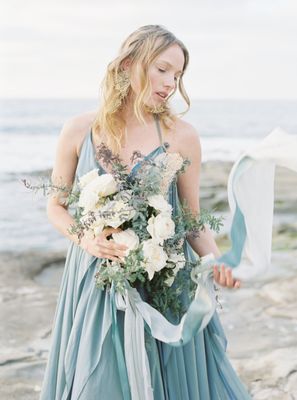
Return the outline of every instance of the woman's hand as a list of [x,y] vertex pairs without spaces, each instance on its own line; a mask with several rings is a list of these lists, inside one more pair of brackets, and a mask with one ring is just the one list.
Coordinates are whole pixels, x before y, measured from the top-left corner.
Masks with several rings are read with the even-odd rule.
[[[224,287],[233,288],[240,288],[241,283],[240,280],[237,280],[233,279],[232,274],[232,269],[231,267],[227,267],[223,264],[216,264],[213,269],[214,273],[214,278],[216,282],[217,283]],[[219,266],[221,266],[221,268],[219,271]]]
[[94,256],[100,258],[105,258],[116,261],[120,261],[120,257],[126,255],[127,246],[118,244],[113,241],[107,239],[108,236],[115,232],[121,231],[120,227],[116,229],[114,228],[105,228],[99,235],[93,238],[87,237],[89,236],[84,236],[81,241],[81,247],[89,253]]

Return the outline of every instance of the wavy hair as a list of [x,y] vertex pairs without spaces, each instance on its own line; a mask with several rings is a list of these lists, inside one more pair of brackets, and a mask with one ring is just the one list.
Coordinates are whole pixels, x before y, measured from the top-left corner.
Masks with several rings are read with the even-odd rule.
[[[185,45],[163,26],[159,25],[145,25],[130,34],[122,44],[120,48],[119,55],[111,62],[108,65],[106,73],[101,83],[101,100],[99,109],[92,125],[92,130],[94,134],[104,140],[109,148],[115,153],[119,153],[125,136],[124,132],[125,122],[122,112],[126,104],[132,89],[129,87],[127,96],[121,100],[119,91],[116,89],[119,75],[123,68],[123,63],[128,57],[131,61],[131,70],[139,74],[140,90],[135,99],[133,106],[135,115],[139,121],[145,123],[143,116],[145,106],[143,99],[147,98],[150,93],[150,84],[147,72],[148,68],[158,55],[170,46],[174,44],[178,44],[182,50],[184,55],[184,64],[182,72],[178,79],[178,83],[169,97],[163,111],[159,114],[161,123],[164,130],[169,129],[171,124],[179,117],[185,114],[190,109],[190,101],[183,84],[183,75],[187,67],[189,60],[189,53]],[[177,88],[188,106],[186,110],[181,113],[175,115],[172,111],[168,104],[168,100],[175,94]],[[106,136],[102,133],[107,132]]]

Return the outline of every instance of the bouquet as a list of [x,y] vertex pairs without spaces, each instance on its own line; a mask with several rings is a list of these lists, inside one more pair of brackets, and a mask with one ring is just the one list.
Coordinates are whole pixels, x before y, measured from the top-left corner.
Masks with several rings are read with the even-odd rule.
[[[98,149],[97,158],[104,160],[107,165],[111,165],[111,173],[100,173],[100,169],[94,169],[79,178],[64,201],[70,205],[75,204],[75,222],[69,233],[77,235],[80,240],[85,235],[98,236],[106,227],[120,228],[119,232],[112,233],[107,239],[128,246],[125,256],[116,261],[105,258],[98,259],[95,277],[96,286],[100,289],[114,287],[115,291],[123,294],[128,285],[142,289],[151,305],[164,314],[169,310],[176,315],[180,315],[185,311],[179,297],[185,288],[191,301],[202,273],[201,260],[198,256],[195,262],[186,260],[184,252],[185,241],[188,235],[198,235],[207,222],[212,230],[220,231],[221,220],[213,216],[204,209],[199,216],[192,215],[185,203],[178,205],[174,213],[169,200],[170,192],[179,174],[183,173],[189,162],[178,153],[163,152],[153,159],[145,158],[138,151],[132,154],[141,160],[137,174],[128,174],[125,167],[117,156],[114,156],[103,143]],[[65,188],[58,188],[65,192]]]

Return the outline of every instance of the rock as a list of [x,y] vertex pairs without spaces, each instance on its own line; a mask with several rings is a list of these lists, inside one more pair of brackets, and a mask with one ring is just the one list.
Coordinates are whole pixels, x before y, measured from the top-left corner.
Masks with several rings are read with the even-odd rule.
[[292,400],[292,399],[291,395],[279,389],[273,388],[266,388],[268,389],[264,389],[257,392],[252,392],[254,400]]
[[292,371],[289,376],[288,379],[287,383],[285,385],[285,390],[290,393],[293,397],[295,399],[297,399],[297,371]]
[[[296,303],[292,304],[287,304],[283,306],[274,307],[274,306],[266,308],[265,313],[271,317],[278,318],[289,318],[293,319],[297,321],[297,315]],[[297,322],[296,323],[296,327],[295,331],[297,332]]]
[[[297,275],[296,277],[292,277],[285,279],[280,279],[276,282],[272,282],[267,284],[263,286],[260,292],[260,296],[267,297],[276,302],[286,304],[284,305],[291,304],[297,304],[297,291],[292,289],[293,287],[297,288]],[[296,309],[296,319],[297,317],[297,307]]]
[[[34,400],[39,398],[41,384],[50,343],[50,334],[56,305],[59,286],[62,270],[60,260],[65,260],[65,253],[47,253],[31,251],[23,254],[0,253],[0,272],[1,276],[0,287],[0,297],[2,304],[0,311],[0,395],[1,400],[22,399]],[[59,268],[60,277],[56,276],[54,282],[47,287],[36,282],[34,277],[45,269],[51,270],[51,264],[55,273],[49,279],[53,278]]]
[[286,377],[288,377],[291,372],[297,370],[297,361],[296,352],[292,351],[291,347],[286,348],[281,348],[269,351],[269,353],[263,353],[259,354],[255,357],[251,357],[250,359],[246,359],[244,367],[247,374],[255,374],[255,372],[260,375],[262,380],[267,382],[270,384],[275,385],[275,383],[279,383],[281,385]]

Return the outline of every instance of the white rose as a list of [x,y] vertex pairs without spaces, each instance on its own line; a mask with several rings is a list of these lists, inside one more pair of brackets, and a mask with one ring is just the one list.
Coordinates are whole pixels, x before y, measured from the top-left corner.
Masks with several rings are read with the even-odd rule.
[[87,184],[83,190],[91,191],[96,193],[98,197],[105,197],[112,194],[116,193],[118,190],[117,184],[112,174],[101,174],[103,175],[99,175],[89,183]]
[[[131,250],[135,250],[138,248],[139,244],[139,238],[133,230],[130,228],[120,232],[116,232],[112,234],[112,237],[117,244],[125,245],[128,247],[125,253],[126,253],[125,256],[127,256]],[[123,257],[119,257],[123,260],[125,258]]]
[[155,209],[163,213],[167,213],[171,214],[172,210],[172,206],[165,200],[165,198],[160,194],[156,195],[153,195],[148,197],[148,204]]
[[153,216],[148,220],[147,230],[150,234],[152,238],[160,244],[163,244],[164,240],[165,240],[173,236],[175,232],[175,223],[167,213],[163,214],[164,213],[161,213],[156,216],[157,217]]
[[79,185],[82,190],[88,183],[89,183],[97,177],[98,177],[98,169],[93,169],[79,178]]
[[98,197],[96,194],[96,193],[83,189],[80,195],[78,203],[78,206],[83,208],[84,215],[85,214],[86,214],[90,211],[95,211],[97,200],[98,202]]
[[148,273],[149,279],[150,281],[153,277],[155,272],[159,271],[166,266],[166,262],[168,257],[166,253],[161,246],[160,246],[150,238],[142,243],[143,254],[145,259],[144,266],[145,269]]
[[120,200],[118,201],[111,201],[99,210],[103,213],[102,216],[106,223],[106,225],[110,226],[114,228],[118,228],[123,222],[130,220],[134,216],[136,211],[130,206],[126,203]]
[[94,211],[96,207],[97,202],[99,201],[100,197],[104,197],[114,193],[118,190],[116,182],[111,174],[103,174],[95,178],[85,186],[82,190],[80,194],[78,205],[79,207],[83,207],[85,213],[89,211]]

